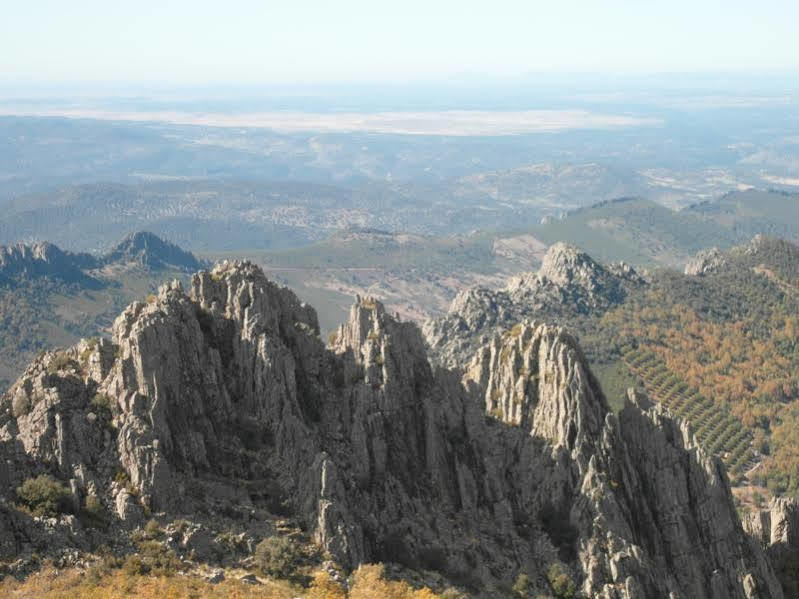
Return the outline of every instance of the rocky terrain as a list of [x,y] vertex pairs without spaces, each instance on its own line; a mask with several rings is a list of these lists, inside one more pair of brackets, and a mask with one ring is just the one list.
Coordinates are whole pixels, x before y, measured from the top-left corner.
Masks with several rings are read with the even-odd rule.
[[535,273],[524,273],[512,278],[503,290],[493,290],[483,287],[473,287],[461,291],[451,303],[448,314],[441,318],[427,321],[424,326],[424,333],[434,356],[445,365],[454,366],[461,362],[463,352],[472,350],[488,340],[494,330],[511,327],[525,318],[536,318],[563,323],[580,315],[590,314],[597,315],[624,301],[629,290],[644,285],[646,281],[631,267],[623,263],[612,264],[606,267],[575,247],[561,242],[551,245],[544,257],[540,269]]
[[[37,358],[3,398],[0,420],[1,558],[22,568],[31,554],[86,555],[106,544],[119,553],[132,551],[130,539],[148,516],[186,522],[162,542],[194,562],[245,562],[257,541],[280,533],[280,518],[291,518],[325,554],[346,570],[367,562],[391,562],[413,570],[437,572],[450,583],[476,596],[502,596],[524,573],[527,593],[612,598],[782,598],[780,585],[759,544],[745,534],[735,510],[724,467],[698,446],[689,430],[633,392],[618,417],[613,414],[576,341],[559,326],[525,320],[463,357],[465,371],[434,367],[427,358],[422,331],[389,315],[376,299],[358,298],[347,321],[323,344],[315,311],[250,263],[236,261],[194,275],[187,292],[175,281],[144,302],[134,302],[115,320],[111,340],[91,340]],[[571,295],[575,308],[605,305],[639,280],[631,271],[619,270],[585,278],[584,257],[562,246],[549,253],[532,293],[523,278],[508,293]],[[59,517],[45,518],[20,509],[25,481],[45,473],[70,490]],[[224,550],[219,538],[238,538],[235,548]],[[103,519],[105,527],[92,526],[87,513]]]

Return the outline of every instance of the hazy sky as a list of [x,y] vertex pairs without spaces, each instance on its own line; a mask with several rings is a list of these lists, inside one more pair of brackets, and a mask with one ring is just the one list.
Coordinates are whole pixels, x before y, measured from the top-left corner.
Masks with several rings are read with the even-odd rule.
[[323,1],[293,0],[157,0],[116,1],[102,0],[2,0],[3,14],[0,24],[0,80],[49,82],[138,81],[179,83],[228,82],[251,84],[346,81],[435,80],[440,77],[515,76],[538,71],[615,72],[799,70],[799,0],[519,0],[423,0],[339,0]]

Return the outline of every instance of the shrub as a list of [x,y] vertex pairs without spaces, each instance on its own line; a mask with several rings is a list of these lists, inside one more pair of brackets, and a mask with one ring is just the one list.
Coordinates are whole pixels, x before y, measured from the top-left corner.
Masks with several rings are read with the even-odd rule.
[[21,503],[35,515],[39,516],[54,517],[60,514],[71,512],[71,496],[67,489],[55,479],[48,475],[41,475],[35,478],[25,480],[23,484],[16,489],[17,496]]
[[157,576],[170,576],[183,569],[183,565],[172,550],[164,546],[158,541],[149,540],[139,543],[139,557],[146,572],[149,572]]
[[314,573],[310,587],[308,590],[307,599],[347,599],[347,592],[331,577],[329,573],[324,570],[319,570]]
[[176,519],[172,524],[174,531],[178,534],[182,535],[190,528],[190,524],[187,520],[183,519]]
[[62,370],[69,369],[78,369],[79,366],[75,360],[65,353],[60,353],[52,358],[47,368],[48,374],[54,374]]
[[374,599],[378,597],[396,599],[433,599],[437,596],[428,588],[413,589],[407,582],[386,580],[384,576],[384,567],[380,564],[366,564],[361,566],[352,574],[352,582],[349,595],[350,599]]
[[89,567],[86,572],[86,578],[88,582],[95,585],[100,583],[104,578],[111,574],[112,570],[120,568],[122,565],[122,560],[111,555],[105,555],[100,559]]
[[112,416],[112,403],[110,398],[108,395],[101,393],[97,393],[90,402],[92,407],[99,417],[105,419],[110,420]]
[[547,572],[547,578],[555,594],[558,599],[573,599],[576,595],[576,585],[569,575],[561,565],[556,563],[550,566]]
[[18,418],[29,413],[31,406],[30,400],[26,394],[22,393],[19,393],[14,396],[12,403],[12,413],[15,418]]
[[135,554],[127,557],[124,562],[122,568],[126,575],[131,576],[143,575],[149,572],[149,567],[139,555]]
[[518,595],[522,597],[527,597],[529,591],[530,583],[528,575],[523,572],[518,575],[512,588],[513,591]]
[[296,543],[286,537],[273,536],[262,540],[255,548],[255,562],[260,571],[267,575],[280,578],[289,578],[294,574],[300,555],[299,548]]
[[148,539],[156,539],[162,536],[163,532],[157,520],[151,518],[146,524],[144,528],[144,532]]

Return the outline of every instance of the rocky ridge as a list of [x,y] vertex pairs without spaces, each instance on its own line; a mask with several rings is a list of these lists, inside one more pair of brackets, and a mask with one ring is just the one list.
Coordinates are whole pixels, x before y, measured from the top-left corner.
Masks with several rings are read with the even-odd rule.
[[[780,587],[758,544],[745,534],[736,514],[723,465],[702,452],[687,429],[634,393],[618,417],[613,415],[575,340],[561,327],[526,321],[502,335],[494,335],[474,356],[465,372],[432,367],[419,328],[390,316],[373,298],[359,298],[327,348],[321,341],[315,311],[250,263],[224,263],[194,276],[187,294],[178,282],[162,287],[153,301],[132,303],[114,322],[112,341],[93,341],[37,359],[3,398],[0,419],[1,559],[13,559],[32,551],[88,550],[139,525],[147,511],[204,523],[190,527],[191,532],[229,526],[251,540],[275,533],[274,515],[289,514],[344,568],[379,560],[436,571],[476,595],[501,596],[521,571],[530,575],[532,592],[551,592],[545,572],[557,563],[587,596],[607,598],[782,598]],[[83,527],[73,515],[53,520],[32,517],[14,508],[12,491],[26,478],[44,472],[68,483],[76,507],[95,497],[108,511],[113,533]],[[173,541],[196,549],[197,538]]]
[[47,278],[68,283],[78,283],[84,286],[93,287],[100,285],[100,282],[84,271],[96,267],[96,259],[88,254],[75,254],[63,251],[55,245],[45,242],[39,242],[30,245],[22,244],[17,244],[9,246],[0,246],[0,286],[9,286],[14,287],[25,280],[43,278]]
[[106,254],[99,256],[86,253],[74,253],[63,250],[49,242],[0,246],[0,286],[13,287],[25,282],[46,279],[70,284],[74,283],[87,288],[98,288],[104,286],[95,271],[106,266],[127,266],[132,264],[153,270],[176,270],[190,273],[202,268],[203,263],[192,254],[150,233],[137,232],[131,234]]
[[452,300],[447,316],[425,322],[423,329],[433,357],[446,366],[453,367],[459,363],[464,352],[471,352],[488,340],[492,332],[500,328],[508,328],[524,319],[543,319],[550,322],[567,323],[569,319],[590,313],[600,313],[623,301],[630,290],[645,284],[644,278],[626,263],[618,263],[604,266],[574,246],[559,242],[549,247],[538,272],[525,273],[512,278],[504,290],[492,290],[482,287],[472,287],[461,292]]
[[789,272],[795,276],[795,265],[799,255],[799,249],[795,243],[783,239],[757,234],[747,243],[722,251],[715,247],[698,252],[685,266],[685,274],[690,275],[701,276],[728,271],[741,267],[748,268],[763,274],[762,270],[767,264],[781,271]]

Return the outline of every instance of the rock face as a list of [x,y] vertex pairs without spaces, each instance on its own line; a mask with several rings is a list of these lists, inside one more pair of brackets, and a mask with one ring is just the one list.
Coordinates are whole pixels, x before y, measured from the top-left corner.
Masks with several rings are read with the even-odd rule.
[[786,498],[773,498],[767,509],[753,512],[746,515],[743,520],[745,530],[763,547],[781,582],[787,597],[799,596],[799,500]]
[[613,264],[606,267],[598,263],[585,253],[570,245],[558,241],[549,248],[537,273],[526,273],[512,278],[504,290],[495,291],[478,287],[464,290],[455,297],[446,316],[425,323],[423,329],[434,358],[449,367],[457,366],[464,353],[473,351],[487,340],[493,329],[512,326],[524,319],[542,319],[552,322],[565,323],[570,318],[589,313],[602,312],[623,301],[631,289],[645,284],[644,279],[631,267],[624,263]]
[[111,264],[116,263],[125,264],[132,263],[155,270],[168,269],[182,270],[186,272],[193,272],[201,268],[204,264],[191,253],[148,232],[136,232],[129,235],[102,258],[102,264]]
[[[742,531],[722,464],[706,455],[668,415],[633,395],[618,418],[613,415],[577,344],[562,328],[528,321],[491,340],[476,352],[465,373],[431,367],[419,328],[390,317],[378,301],[360,297],[327,348],[321,343],[316,313],[250,263],[225,263],[193,277],[189,294],[177,283],[163,287],[151,303],[132,303],[114,323],[112,341],[89,342],[37,360],[3,398],[0,425],[0,493],[8,494],[26,478],[45,471],[70,484],[77,505],[89,494],[99,498],[121,530],[141,521],[144,509],[189,519],[199,514],[239,518],[254,532],[260,521],[251,514],[290,513],[339,564],[349,568],[368,561],[393,561],[412,568],[436,570],[476,595],[502,596],[521,572],[529,574],[533,593],[552,593],[545,572],[557,563],[587,596],[608,598],[780,598],[783,594],[759,546]],[[36,524],[18,525],[13,507],[1,504],[2,550],[12,556],[30,544]],[[81,548],[81,531],[58,537]]]
[[721,268],[726,264],[726,256],[716,247],[698,252],[695,257],[690,260],[686,265],[684,271],[686,275],[699,276],[718,271]]

